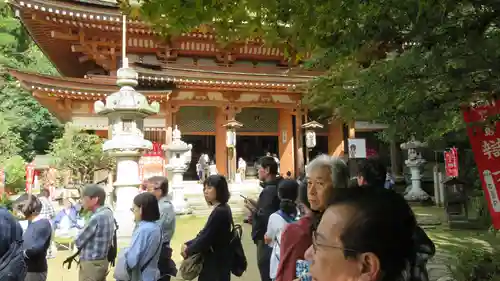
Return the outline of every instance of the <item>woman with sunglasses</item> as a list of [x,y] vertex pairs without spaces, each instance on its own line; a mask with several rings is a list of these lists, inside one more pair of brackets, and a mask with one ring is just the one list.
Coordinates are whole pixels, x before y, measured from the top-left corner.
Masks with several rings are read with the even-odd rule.
[[181,253],[184,258],[188,257],[195,254],[202,254],[204,260],[198,281],[229,281],[231,276],[231,252],[230,243],[232,236],[231,232],[233,220],[231,210],[228,204],[230,196],[227,182],[224,176],[217,175],[211,175],[204,181],[203,188],[205,200],[213,209],[204,227],[195,238],[185,243],[182,248]]

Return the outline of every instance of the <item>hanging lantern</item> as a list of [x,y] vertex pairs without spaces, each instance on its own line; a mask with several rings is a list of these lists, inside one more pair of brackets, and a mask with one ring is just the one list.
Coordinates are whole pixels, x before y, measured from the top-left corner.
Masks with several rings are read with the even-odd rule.
[[302,125],[302,128],[305,129],[306,143],[306,147],[310,149],[316,147],[316,134],[315,130],[323,128],[323,125],[316,121],[312,121]]
[[226,135],[227,133],[226,140],[226,145],[228,148],[232,148],[236,146],[236,131],[233,129],[228,129]]

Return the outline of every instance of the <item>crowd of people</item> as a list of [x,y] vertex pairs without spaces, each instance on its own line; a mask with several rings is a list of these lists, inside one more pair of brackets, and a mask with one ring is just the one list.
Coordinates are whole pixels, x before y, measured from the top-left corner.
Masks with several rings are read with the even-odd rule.
[[[344,160],[321,154],[308,164],[305,178],[295,179],[280,176],[275,158],[269,155],[259,159],[258,174],[262,189],[257,201],[245,197],[245,205],[251,215],[249,221],[252,225],[251,236],[257,251],[256,258],[261,281],[336,281],[396,281],[400,280],[427,281],[426,263],[435,253],[434,245],[417,223],[411,208],[403,198],[393,190],[386,188],[387,172],[384,165],[374,157],[359,164],[359,172],[355,180],[350,178],[348,168]],[[42,200],[30,194],[25,195],[14,208],[22,213],[29,223],[24,231],[11,213],[0,207],[0,280],[46,281],[47,277],[47,256],[55,224],[79,230],[74,240],[78,252],[66,260],[70,267],[74,257],[79,256],[79,281],[105,281],[111,264],[115,266],[114,279],[121,281],[167,281],[179,272],[173,259],[170,242],[174,234],[176,217],[173,206],[168,197],[168,180],[163,177],[153,177],[146,181],[145,191],[135,196],[131,209],[136,225],[129,247],[123,248],[117,253],[116,223],[112,210],[105,205],[106,193],[99,185],[87,185],[82,192],[81,208],[92,215],[81,225],[78,220],[78,212],[72,202],[65,202],[65,209],[51,221],[42,214]],[[235,224],[229,203],[230,193],[225,176],[211,175],[202,180],[205,200],[213,208],[204,227],[197,235],[182,245],[181,256],[185,259],[179,270],[183,274],[187,267],[201,281],[230,281],[235,265]]]

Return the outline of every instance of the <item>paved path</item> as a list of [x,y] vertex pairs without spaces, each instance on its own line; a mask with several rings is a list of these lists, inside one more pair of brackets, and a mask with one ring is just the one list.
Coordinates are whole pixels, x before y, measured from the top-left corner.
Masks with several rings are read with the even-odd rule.
[[448,253],[447,252],[438,250],[435,256],[429,262],[427,266],[430,281],[436,281],[441,278],[450,276],[450,273],[447,267],[447,266],[454,257],[452,256]]

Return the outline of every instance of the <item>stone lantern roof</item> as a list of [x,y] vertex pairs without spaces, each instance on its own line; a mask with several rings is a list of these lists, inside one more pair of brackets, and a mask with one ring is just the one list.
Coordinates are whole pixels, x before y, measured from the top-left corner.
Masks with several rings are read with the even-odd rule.
[[138,82],[138,73],[132,68],[120,68],[117,72],[118,79],[117,80],[117,85],[121,87],[119,91],[107,96],[105,105],[102,101],[96,101],[94,105],[94,109],[97,114],[106,115],[115,112],[135,112],[146,116],[156,114],[159,112],[160,106],[156,101],[149,104],[147,98],[143,95],[135,90],[133,87],[137,86]]

